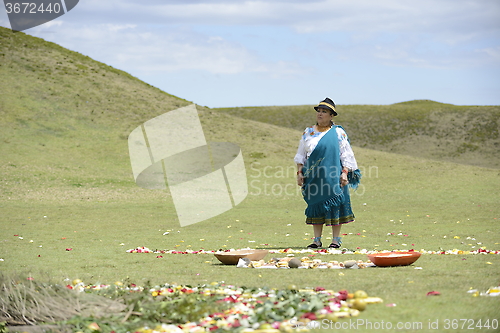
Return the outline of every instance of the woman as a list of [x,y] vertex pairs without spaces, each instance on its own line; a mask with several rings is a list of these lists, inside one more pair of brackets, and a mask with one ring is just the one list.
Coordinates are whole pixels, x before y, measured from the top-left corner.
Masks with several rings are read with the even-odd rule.
[[361,175],[346,133],[342,127],[334,124],[332,120],[337,114],[334,103],[329,97],[313,108],[317,111],[316,125],[306,128],[300,141],[297,153],[294,160],[297,165],[297,184],[302,187],[302,193],[308,206],[305,211],[306,219],[306,224],[313,225],[314,235],[314,242],[307,247],[312,248],[322,248],[321,238],[324,225],[332,227],[332,242],[328,247],[333,248],[340,248],[342,243],[340,235],[341,225],[354,221],[354,215],[351,208],[348,184],[354,189],[358,186]]

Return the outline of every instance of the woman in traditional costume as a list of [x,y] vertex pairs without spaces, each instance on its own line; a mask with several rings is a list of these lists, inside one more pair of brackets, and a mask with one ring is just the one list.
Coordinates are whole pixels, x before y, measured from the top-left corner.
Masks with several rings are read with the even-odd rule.
[[340,235],[341,226],[354,221],[355,217],[351,208],[349,188],[357,188],[361,175],[346,132],[341,126],[333,124],[332,118],[337,115],[335,103],[329,98],[327,98],[314,107],[317,112],[317,121],[316,125],[306,128],[300,141],[297,153],[294,160],[297,165],[297,184],[302,187],[302,193],[307,205],[305,212],[306,218],[306,224],[313,225],[314,235],[314,242],[307,247],[312,248],[318,248],[322,247],[321,239],[324,225],[332,227],[332,242],[328,247],[333,248],[340,248],[342,243]]

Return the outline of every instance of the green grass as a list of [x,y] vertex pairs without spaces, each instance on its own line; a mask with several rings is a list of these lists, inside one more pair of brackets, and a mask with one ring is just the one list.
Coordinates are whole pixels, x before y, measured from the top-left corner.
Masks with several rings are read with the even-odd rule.
[[[142,245],[151,249],[210,250],[251,247],[275,249],[301,249],[311,242],[312,229],[304,224],[304,202],[296,190],[293,157],[302,131],[290,125],[280,126],[248,120],[207,108],[198,108],[207,141],[226,141],[238,144],[243,151],[250,188],[250,195],[237,207],[212,219],[180,228],[169,191],[144,190],[136,186],[132,176],[126,138],[131,130],[145,121],[188,102],[149,86],[127,74],[55,45],[20,33],[14,35],[1,27],[0,70],[1,75],[0,122],[2,127],[0,146],[0,205],[1,211],[0,272],[12,274],[29,274],[38,280],[49,274],[54,281],[79,278],[88,284],[111,283],[127,279],[138,284],[155,283],[203,284],[218,281],[241,286],[285,288],[292,283],[302,288],[320,286],[330,289],[366,290],[369,295],[384,298],[384,304],[371,305],[359,318],[376,322],[439,322],[442,332],[445,319],[497,319],[500,307],[498,298],[474,297],[467,293],[471,287],[483,291],[499,284],[500,259],[499,255],[423,255],[413,266],[342,271],[330,270],[272,270],[242,269],[221,265],[212,254],[180,255],[130,254],[125,251]],[[412,156],[362,147],[355,133],[369,135],[347,125],[360,167],[364,173],[361,188],[351,196],[357,221],[344,227],[344,245],[350,249],[472,250],[481,247],[500,251],[498,235],[500,172],[489,165],[499,157],[480,155],[474,166]],[[397,108],[403,109],[408,123],[415,122],[415,128],[423,128],[426,117],[436,117],[436,106],[446,119],[454,117],[455,107],[439,105],[434,102],[411,102],[392,106],[353,106],[353,110],[376,109],[380,120],[385,113],[389,120]],[[362,254],[324,256],[332,260],[367,259]],[[483,107],[479,117],[486,124],[497,109]],[[431,142],[421,137],[422,150],[435,150]],[[296,126],[305,127],[312,121],[308,114]],[[456,128],[442,127],[445,138]],[[441,296],[425,296],[432,289],[441,292]],[[494,139],[483,141],[489,150],[495,143]],[[441,132],[438,121],[431,137]],[[295,118],[285,113],[280,119],[287,121]],[[421,109],[423,120],[412,120]],[[494,122],[490,121],[490,133],[495,133]]]

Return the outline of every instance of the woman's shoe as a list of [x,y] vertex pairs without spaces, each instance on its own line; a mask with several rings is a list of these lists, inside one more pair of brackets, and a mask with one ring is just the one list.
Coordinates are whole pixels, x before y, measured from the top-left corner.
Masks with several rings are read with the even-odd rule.
[[333,241],[329,246],[329,248],[340,248],[342,243],[341,237],[333,237]]
[[322,247],[322,243],[320,241],[319,244],[315,243],[313,243],[307,246],[309,248],[320,248]]

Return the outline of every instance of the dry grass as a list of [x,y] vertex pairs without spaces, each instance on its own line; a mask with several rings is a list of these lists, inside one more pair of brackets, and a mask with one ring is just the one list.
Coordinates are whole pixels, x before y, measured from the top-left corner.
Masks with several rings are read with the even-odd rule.
[[127,307],[120,301],[107,298],[96,295],[79,292],[57,284],[41,283],[18,276],[9,276],[2,274],[0,278],[0,322],[5,322],[9,325],[36,325],[46,323],[53,323],[70,319],[75,316],[92,317],[100,318],[100,317],[120,314]]

